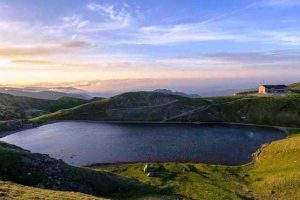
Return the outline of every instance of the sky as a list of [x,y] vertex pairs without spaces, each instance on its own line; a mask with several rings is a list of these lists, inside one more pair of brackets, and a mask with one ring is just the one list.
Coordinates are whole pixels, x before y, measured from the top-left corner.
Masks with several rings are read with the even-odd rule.
[[72,86],[82,88],[94,92],[116,93],[122,91],[164,88],[204,93],[208,90],[216,91],[252,87],[264,83],[288,83],[300,81],[300,0],[245,0],[241,1],[223,0],[163,0],[159,1],[147,0],[42,0],[0,0],[0,85],[37,86]]

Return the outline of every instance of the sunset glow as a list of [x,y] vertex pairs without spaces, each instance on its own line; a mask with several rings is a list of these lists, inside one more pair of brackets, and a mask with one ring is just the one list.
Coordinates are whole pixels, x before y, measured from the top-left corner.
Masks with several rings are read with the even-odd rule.
[[189,5],[180,0],[171,2],[135,1],[128,0],[120,1],[53,1],[47,0],[43,1],[33,0],[26,1],[16,0],[2,0],[0,6],[0,85],[28,85],[44,83],[75,83],[79,81],[90,81],[144,79],[142,86],[146,86],[149,79],[158,79],[162,81],[166,79],[230,79],[248,78],[260,84],[267,76],[269,81],[278,81],[279,74],[284,74],[284,83],[288,76],[292,82],[293,78],[300,75],[300,48],[299,22],[300,16],[298,11],[300,4],[295,1],[290,0],[278,1],[271,0],[234,2],[225,0],[220,3],[216,1],[192,1]]

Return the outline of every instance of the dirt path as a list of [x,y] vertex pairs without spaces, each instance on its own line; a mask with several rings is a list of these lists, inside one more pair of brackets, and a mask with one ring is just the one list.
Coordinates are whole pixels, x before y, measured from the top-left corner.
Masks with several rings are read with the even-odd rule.
[[201,112],[207,110],[213,106],[220,105],[224,105],[234,103],[238,101],[240,101],[250,99],[249,97],[242,97],[242,98],[226,102],[221,103],[217,103],[209,105],[203,106],[187,111],[186,111],[182,113],[168,118],[169,119],[162,120],[163,122],[172,120],[182,117],[188,116],[192,114],[197,112]]

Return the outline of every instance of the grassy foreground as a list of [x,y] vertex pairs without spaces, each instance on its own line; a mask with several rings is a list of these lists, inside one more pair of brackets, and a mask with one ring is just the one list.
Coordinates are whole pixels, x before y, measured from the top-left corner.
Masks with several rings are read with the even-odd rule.
[[251,167],[249,171],[251,179],[250,182],[250,188],[262,199],[300,199],[300,135],[296,134],[282,140],[273,142],[264,149],[257,158],[255,164]]
[[64,200],[72,200],[76,199],[87,200],[103,200],[103,198],[100,198],[93,196],[80,193],[70,192],[64,192],[51,190],[35,188],[36,187],[30,187],[17,184],[10,182],[0,181],[0,199],[3,200],[11,199],[18,200],[27,200],[38,199],[51,200],[55,199]]
[[[169,188],[170,193],[166,195],[172,199],[204,199],[208,200],[211,199],[246,199],[250,198],[246,193],[247,190],[246,183],[243,179],[242,174],[242,167],[232,167],[197,164],[170,163],[158,164],[151,164],[158,176],[149,178],[146,173],[143,172],[143,168],[145,164],[139,163],[137,164],[130,164],[115,166],[97,168],[96,170],[113,172],[114,173],[129,177],[135,178],[150,185],[162,188]],[[155,197],[159,199],[164,199],[164,197],[150,196],[146,196],[151,199]]]
[[252,162],[246,165],[234,167],[235,166],[227,166],[184,163],[175,163],[153,164],[153,171],[157,172],[157,177],[148,178],[143,171],[144,164],[128,164],[117,166],[111,166],[96,168],[96,170],[113,172],[127,177],[131,177],[160,188],[169,188],[172,194],[180,199],[272,199],[300,199],[300,134],[294,134],[283,140],[273,142],[269,145],[265,146]]

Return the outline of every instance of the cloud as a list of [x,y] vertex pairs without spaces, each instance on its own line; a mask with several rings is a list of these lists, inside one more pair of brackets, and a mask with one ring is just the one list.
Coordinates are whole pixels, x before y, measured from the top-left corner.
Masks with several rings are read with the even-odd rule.
[[31,64],[36,65],[46,65],[53,64],[53,63],[48,61],[42,60],[37,60],[29,59],[31,60],[27,59],[29,60],[23,59],[19,59],[17,60],[12,60],[11,63],[16,64],[28,64],[33,65]]
[[250,42],[264,44],[271,44],[285,46],[300,46],[300,33],[296,30],[285,30],[283,29],[276,31],[277,30],[259,29],[248,27],[244,21],[237,21],[223,20],[219,22],[212,21],[208,23],[207,22],[191,23],[170,25],[152,26],[146,26],[142,27],[135,33],[131,35],[127,39],[112,41],[116,43],[139,45],[164,45],[185,43],[194,42],[225,41],[244,42]]
[[86,26],[89,22],[90,21],[82,19],[82,17],[77,15],[71,15],[73,16],[69,16],[61,17],[60,20],[64,23],[61,26],[64,28],[82,28]]
[[273,43],[279,42],[282,44],[295,46],[299,46],[300,44],[300,35],[299,31],[261,31],[260,34],[260,38],[264,38],[265,40],[270,42]]
[[180,24],[168,26],[151,26],[141,27],[136,35],[131,40],[121,41],[121,43],[134,44],[162,45],[167,44],[189,42],[193,42],[216,41],[221,40],[240,41],[244,41],[248,39],[248,35],[241,34],[234,31],[224,31],[212,26],[208,24],[198,23],[192,23],[188,24]]
[[[8,20],[0,19],[0,42],[1,46],[16,44],[32,44],[33,42],[38,43],[42,41],[43,35],[42,30],[34,24],[24,21]],[[40,34],[35,34],[38,33]]]
[[60,17],[58,22],[56,24],[52,25],[42,25],[40,28],[42,33],[45,35],[57,37],[63,37],[70,34],[74,33],[79,32],[87,27],[87,26],[92,23],[88,20],[79,15],[70,15],[72,16],[68,16]]
[[230,11],[224,13],[216,14],[205,20],[193,23],[185,23],[166,25],[156,25],[146,26],[140,27],[136,34],[132,35],[132,38],[120,42],[122,43],[129,44],[139,44],[158,45],[162,45],[180,43],[195,42],[218,41],[249,41],[248,35],[241,30],[234,29],[230,26],[232,26],[232,21],[226,19],[243,12],[257,5],[257,2],[254,2]]
[[[131,23],[133,19],[133,17],[130,11],[129,10],[130,8],[128,4],[124,4],[121,6],[111,5],[105,4],[91,3],[87,5],[87,9],[91,11],[95,12],[100,15],[103,16],[106,21],[111,21],[109,22],[114,24],[110,25],[108,23],[104,24],[106,23],[103,24],[105,27],[109,27],[111,26],[115,27],[116,24],[118,24],[119,28],[123,28],[129,26]],[[102,25],[102,24],[99,24],[98,27]]]
[[95,47],[95,45],[89,42],[85,41],[78,41],[70,40],[72,41],[65,42],[61,44],[62,47],[67,48],[78,49],[82,49],[86,48]]
[[298,70],[300,61],[300,50],[283,50],[281,51],[254,52],[224,52],[209,54],[198,56],[189,56],[178,58],[174,58],[176,59],[187,60],[200,63],[200,61],[205,64],[205,62],[210,61],[206,64],[212,63],[214,67],[215,65],[222,66],[229,69],[240,68],[255,69],[266,70],[275,69],[284,70],[288,68]]
[[5,10],[9,8],[9,5],[1,3],[0,4],[0,8],[1,12],[3,10]]
[[100,14],[101,15],[106,17],[113,21],[118,21],[122,22],[127,21],[131,18],[131,15],[128,9],[129,9],[129,6],[126,4],[124,4],[121,8],[117,9],[115,5],[105,5],[93,3],[91,3],[87,5],[87,8],[92,11],[94,11]]
[[266,63],[287,62],[300,62],[300,51],[294,50],[283,50],[285,51],[280,51],[260,52],[250,52],[232,53],[224,52],[226,53],[221,53],[207,54],[206,57],[219,59],[224,60],[233,60],[241,62],[258,63]]
[[101,20],[99,17],[88,18],[84,16],[76,14],[75,15],[65,16],[59,18],[60,21],[56,25],[44,26],[44,33],[46,34],[53,35],[62,36],[70,34],[86,34],[106,31],[110,31],[122,29],[130,25],[133,19],[132,15],[129,11],[129,6],[126,4],[120,7],[116,7],[115,5],[106,5],[91,3],[86,6],[88,10],[96,13],[101,16]]
[[[165,45],[197,42],[222,41],[245,42],[250,42],[262,44],[268,43],[270,44],[292,46],[300,45],[300,38],[299,31],[295,30],[291,31],[286,31],[283,29],[278,30],[274,29],[271,31],[266,27],[264,31],[262,27],[258,29],[247,22],[233,17],[238,14],[258,4],[256,2],[231,11],[214,15],[205,20],[193,23],[184,23],[165,25],[157,24],[140,26],[136,23],[131,27],[135,19],[136,9],[132,9],[126,4],[107,4],[91,3],[87,4],[85,8],[92,12],[97,13],[92,18],[90,14],[83,13],[60,17],[50,23],[52,24],[26,21],[10,21],[0,20],[0,46],[8,46],[12,44],[19,44],[26,45],[31,44],[37,46],[49,41],[61,41],[73,38],[84,40],[89,40],[107,45],[117,45],[121,44],[134,45]],[[286,3],[292,1],[282,0],[264,0],[273,4]],[[72,44],[72,46],[77,45],[86,45],[84,44]]]
[[16,56],[27,56],[40,55],[44,55],[55,54],[59,52],[61,52],[61,48],[54,47],[56,48],[37,46],[39,47],[18,47],[4,48],[0,48],[0,55],[1,57]]
[[300,5],[300,1],[298,0],[265,0],[262,2],[266,5],[277,6],[295,6]]
[[40,45],[36,46],[27,46],[5,47],[0,48],[0,57],[8,57],[27,56],[32,56],[51,55],[56,54],[67,53],[71,51],[78,50],[86,49],[92,47],[93,45],[85,41],[69,41],[59,44]]

